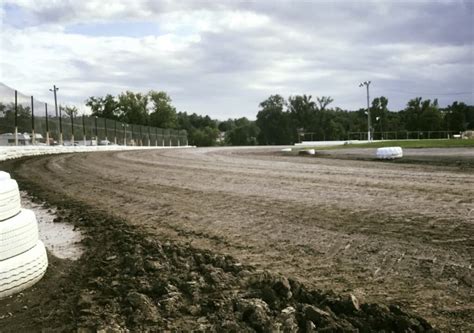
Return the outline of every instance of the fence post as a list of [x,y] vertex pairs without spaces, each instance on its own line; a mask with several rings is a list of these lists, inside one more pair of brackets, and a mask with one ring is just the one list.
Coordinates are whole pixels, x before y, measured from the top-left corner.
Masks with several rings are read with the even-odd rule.
[[117,145],[117,122],[118,121],[114,120],[114,144]]
[[15,136],[15,146],[18,146],[18,126],[17,122],[18,110],[17,91],[16,89],[15,92],[15,113],[14,122],[15,128],[14,132]]
[[107,123],[107,118],[104,118],[104,122],[105,136],[105,144],[108,145],[108,138]]
[[59,119],[60,135],[60,145],[63,145],[63,138],[62,121],[62,108],[63,107],[59,106]]
[[31,106],[32,124],[32,144],[35,144],[35,131],[34,114],[34,103],[33,96],[31,96]]
[[159,128],[155,127],[155,146],[158,146],[158,129]]
[[126,126],[125,123],[120,124],[122,125],[123,129],[124,142],[124,146],[127,146],[126,130]]
[[73,146],[75,145],[74,136],[74,113],[72,109],[71,110],[71,116],[70,114],[71,120],[71,145]]
[[142,125],[139,125],[139,134],[140,136],[139,141],[139,145],[142,146],[143,146],[142,137]]
[[96,115],[95,117],[95,132],[96,146],[98,146],[98,134],[97,121],[98,117]]
[[86,141],[86,137],[85,122],[85,116],[83,113],[82,118],[82,122],[83,132],[83,136],[84,146],[88,145],[87,144]]
[[49,132],[48,115],[48,107],[46,102],[45,104],[45,115],[46,119],[45,117],[46,123],[46,141],[47,145],[50,145]]
[[150,128],[151,127],[147,126],[148,132],[148,146],[151,146],[150,133]]

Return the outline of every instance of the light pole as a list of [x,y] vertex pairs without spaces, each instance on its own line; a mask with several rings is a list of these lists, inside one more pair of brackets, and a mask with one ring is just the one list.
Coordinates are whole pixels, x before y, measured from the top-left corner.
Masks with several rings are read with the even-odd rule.
[[58,117],[58,113],[57,100],[57,94],[56,92],[60,89],[54,85],[53,84],[53,89],[49,89],[49,91],[53,92],[54,96],[55,103],[55,107],[56,117]]
[[371,139],[371,122],[370,111],[369,92],[369,86],[371,82],[372,81],[365,81],[361,83],[360,82],[359,87],[361,87],[366,86],[367,96],[367,106],[368,124],[368,140],[370,143]]

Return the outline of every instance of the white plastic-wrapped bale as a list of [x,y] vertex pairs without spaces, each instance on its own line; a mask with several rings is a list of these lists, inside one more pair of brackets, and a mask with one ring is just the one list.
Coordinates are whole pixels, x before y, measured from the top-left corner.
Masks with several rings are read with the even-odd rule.
[[299,153],[301,155],[315,155],[315,149],[303,149],[305,150],[300,150]]
[[376,152],[376,157],[379,159],[394,159],[403,157],[403,151],[401,147],[384,147],[382,148],[378,148]]

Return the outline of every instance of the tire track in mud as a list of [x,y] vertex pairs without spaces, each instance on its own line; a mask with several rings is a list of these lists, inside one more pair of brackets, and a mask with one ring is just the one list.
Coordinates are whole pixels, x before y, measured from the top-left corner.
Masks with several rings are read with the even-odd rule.
[[353,293],[363,300],[382,302],[400,302],[421,314],[443,329],[473,327],[472,305],[473,217],[468,214],[474,195],[474,181],[470,175],[435,167],[383,164],[363,161],[315,160],[269,156],[264,150],[227,149],[190,150],[65,155],[35,160],[26,169],[57,192],[73,193],[76,198],[126,220],[160,239],[167,239],[234,256],[245,263],[291,276],[315,287]]

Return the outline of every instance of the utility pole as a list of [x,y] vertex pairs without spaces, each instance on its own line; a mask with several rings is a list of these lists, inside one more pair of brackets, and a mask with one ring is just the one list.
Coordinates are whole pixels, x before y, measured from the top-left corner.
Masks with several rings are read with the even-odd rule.
[[53,89],[48,89],[53,92],[54,96],[55,103],[55,107],[56,117],[58,117],[58,113],[57,100],[57,94],[56,92],[60,89],[54,85],[53,84]]
[[369,91],[369,86],[371,82],[372,81],[364,81],[364,82],[359,84],[359,87],[363,87],[364,85],[366,86],[367,96],[367,107],[368,125],[368,140],[369,142],[372,141],[371,138],[371,123],[370,110]]
[[[54,96],[55,108],[56,119],[58,119],[58,113],[57,96],[57,91],[60,89],[54,85],[53,84],[53,89],[49,89],[49,91],[53,92]],[[62,146],[62,138],[60,138],[60,143]],[[62,136],[62,131],[60,131],[60,136]]]

